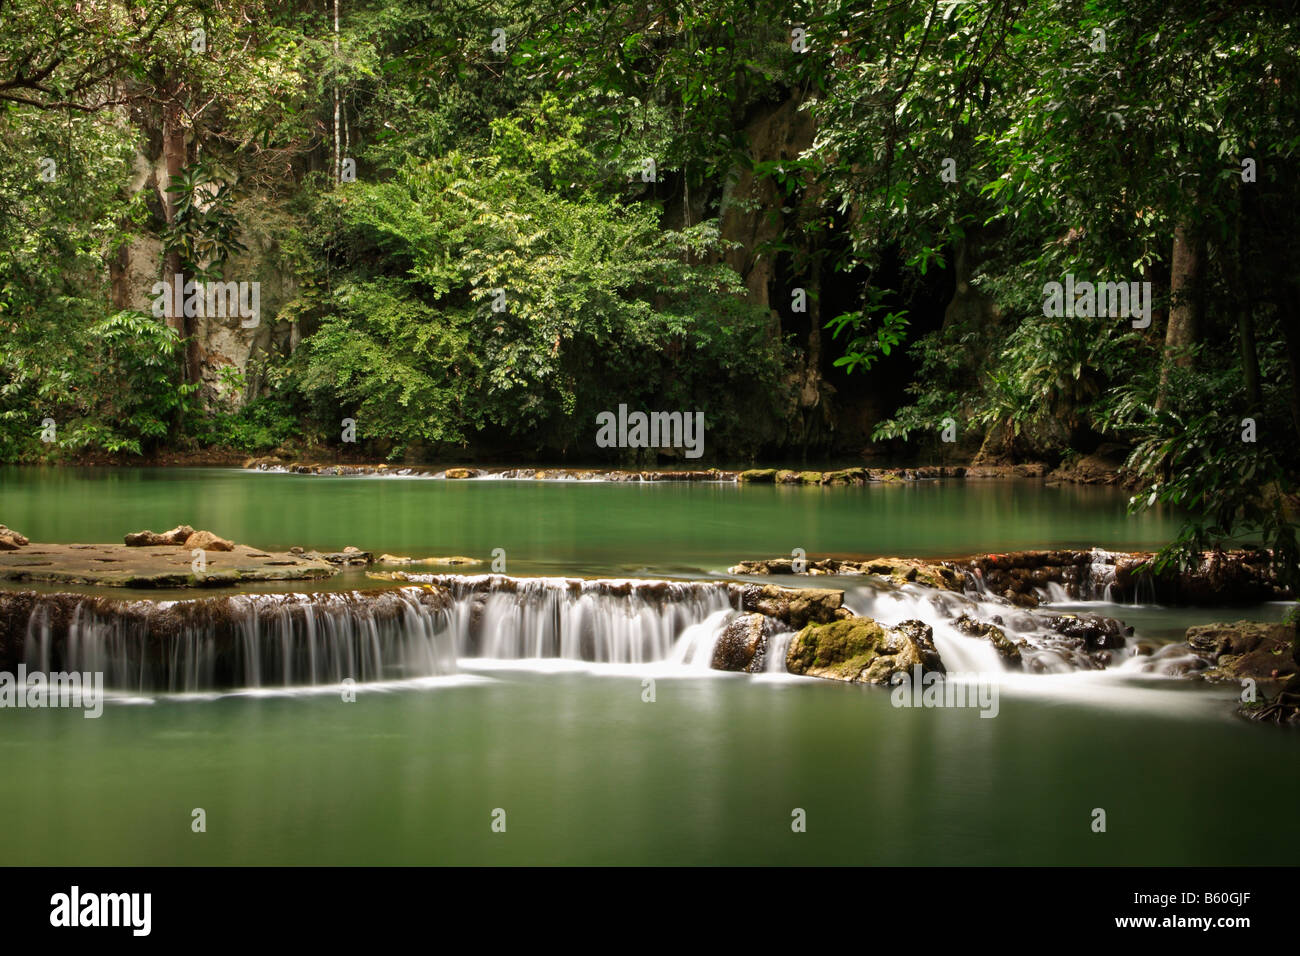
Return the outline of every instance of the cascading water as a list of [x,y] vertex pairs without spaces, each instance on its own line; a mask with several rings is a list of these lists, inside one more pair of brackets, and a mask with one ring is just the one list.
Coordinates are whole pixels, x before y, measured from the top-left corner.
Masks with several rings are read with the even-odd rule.
[[623,581],[553,578],[513,579],[500,576],[412,575],[407,580],[427,582],[449,590],[453,599],[449,625],[454,647],[459,657],[504,659],[557,658],[607,663],[645,663],[660,661],[708,665],[704,644],[715,640],[735,604],[731,589],[725,584],[627,580]]
[[367,595],[360,592],[240,596],[180,602],[113,602],[58,594],[59,604],[37,604],[30,615],[22,656],[30,669],[101,672],[110,690],[141,692],[187,692],[228,688],[257,688],[336,684],[348,678],[361,682],[434,676],[455,673],[455,655],[447,634],[445,602],[421,588],[410,588]]
[[455,674],[458,657],[504,660],[546,658],[621,664],[667,663],[708,670],[715,642],[738,605],[737,593],[727,584],[650,581],[588,581],[556,578],[516,579],[500,576],[410,575],[424,585],[369,592],[324,592],[309,594],[253,594],[188,601],[117,601],[72,595],[19,595],[25,626],[17,658],[31,670],[100,672],[109,690],[142,693],[290,687],[337,684],[348,678],[363,683]]
[[845,591],[845,605],[858,615],[870,617],[887,626],[896,626],[903,621],[913,619],[923,620],[932,627],[934,643],[946,668],[951,671],[994,673],[1002,670],[1003,666],[997,652],[988,641],[963,635],[949,623],[959,615],[950,612],[945,603],[962,602],[974,606],[979,603],[953,594],[910,585],[895,589],[875,586],[855,587]]
[[973,589],[964,594],[907,584],[899,588],[876,585],[848,587],[843,603],[857,614],[868,616],[890,627],[909,619],[920,619],[931,627],[935,646],[948,671],[987,674],[1007,670],[1007,665],[993,643],[986,636],[972,636],[958,625],[964,620],[973,624],[994,624],[1017,649],[1024,670],[1033,673],[1067,673],[1079,670],[1095,670],[1110,663],[1111,648],[1123,643],[1118,623],[1102,618],[1085,619],[1044,610],[1028,610],[984,595],[988,592]]

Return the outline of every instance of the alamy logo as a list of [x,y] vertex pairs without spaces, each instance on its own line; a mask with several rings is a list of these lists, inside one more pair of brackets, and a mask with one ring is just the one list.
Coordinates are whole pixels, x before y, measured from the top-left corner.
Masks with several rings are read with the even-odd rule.
[[90,927],[130,927],[136,937],[148,936],[151,931],[151,893],[81,893],[78,886],[73,885],[68,893],[58,893],[51,897],[50,926],[63,928]]
[[28,673],[25,664],[19,664],[16,675],[7,671],[0,671],[0,708],[85,708],[84,718],[99,718],[103,711],[103,674],[99,672],[52,672],[48,674],[37,671]]
[[627,404],[619,404],[617,416],[611,411],[602,411],[595,418],[599,428],[595,442],[599,448],[685,448],[685,458],[695,459],[703,455],[704,427],[704,412],[627,412]]
[[155,318],[196,317],[213,318],[240,317],[242,328],[254,328],[260,324],[260,282],[199,282],[192,279],[185,283],[182,274],[176,274],[172,282],[160,281],[154,284],[150,293],[154,296],[152,311]]
[[1151,325],[1152,284],[1148,281],[1126,283],[1104,282],[1094,283],[1086,281],[1076,283],[1074,274],[1068,273],[1064,284],[1055,281],[1044,284],[1043,293],[1046,297],[1042,313],[1047,317],[1134,317],[1133,327],[1141,330]]
[[895,687],[891,694],[891,704],[897,708],[915,707],[926,708],[979,708],[981,718],[995,718],[1000,711],[998,683],[987,679],[983,674],[963,674],[951,673],[944,676],[932,671],[924,674],[920,665],[914,665],[911,677],[907,672],[894,673],[889,681]]

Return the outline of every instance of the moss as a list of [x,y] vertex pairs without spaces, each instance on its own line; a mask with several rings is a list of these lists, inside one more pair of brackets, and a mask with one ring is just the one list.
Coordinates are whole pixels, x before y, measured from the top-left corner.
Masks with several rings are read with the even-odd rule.
[[743,483],[774,483],[777,473],[776,469],[752,469],[740,472],[738,480]]
[[807,625],[792,642],[787,654],[787,668],[792,673],[834,678],[849,681],[856,680],[881,654],[888,635],[883,627],[870,618],[852,618],[823,625]]
[[815,485],[822,483],[823,473],[816,471],[803,471],[798,474],[798,483],[806,485]]
[[862,484],[866,479],[866,470],[862,468],[850,468],[825,473],[822,480],[824,484],[840,485],[853,484]]

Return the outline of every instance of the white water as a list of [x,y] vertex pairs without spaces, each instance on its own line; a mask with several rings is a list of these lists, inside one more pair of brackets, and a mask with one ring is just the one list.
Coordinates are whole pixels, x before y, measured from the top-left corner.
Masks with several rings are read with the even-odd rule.
[[[377,593],[260,594],[186,602],[135,602],[116,606],[88,600],[74,607],[64,633],[55,634],[48,606],[38,604],[28,623],[24,657],[30,669],[101,671],[110,690],[131,693],[205,693],[239,688],[249,692],[337,686],[346,679],[373,685],[445,677],[459,672],[458,660],[476,669],[597,667],[611,673],[709,674],[714,647],[728,622],[739,613],[737,589],[725,582],[674,582],[647,580],[518,579],[495,575],[410,574],[409,579],[439,587],[408,587]],[[927,623],[948,673],[1002,675],[1007,668],[988,638],[963,634],[953,623],[960,615],[998,624],[1020,647],[1027,671],[1062,674],[1098,666],[1045,625],[1045,611],[1027,611],[993,598],[906,585],[901,588],[855,583],[845,591],[845,606],[890,627],[913,618]],[[793,632],[770,635],[763,666],[765,676],[786,675],[785,658]],[[1180,661],[1128,660],[1119,648],[1114,659],[1129,675],[1175,672]],[[451,595],[449,606],[441,607],[442,588]]]
[[457,656],[494,659],[557,658],[607,663],[644,663],[671,659],[677,647],[692,662],[704,658],[703,645],[707,642],[709,655],[725,621],[719,613],[733,610],[732,595],[726,584],[623,580],[592,581],[561,578],[510,579],[501,576],[409,575],[410,580],[434,583],[451,590],[454,600],[448,623]]

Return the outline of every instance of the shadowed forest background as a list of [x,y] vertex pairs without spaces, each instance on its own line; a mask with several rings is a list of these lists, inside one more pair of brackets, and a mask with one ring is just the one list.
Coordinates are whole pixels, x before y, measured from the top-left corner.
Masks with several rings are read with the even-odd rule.
[[[1294,551],[1288,508],[1300,445],[1300,275],[1292,249],[1300,200],[1300,17],[1294,3],[1042,2],[492,2],[0,2],[0,461],[121,461],[215,454],[338,455],[367,459],[672,464],[672,452],[597,449],[595,415],[618,407],[705,412],[705,462],[1085,462],[1138,488],[1138,503],[1171,502],[1193,514],[1187,545],[1247,532]],[[1045,317],[1043,286],[1069,274],[1092,281],[1151,282],[1155,300],[1149,328],[1115,317]],[[153,283],[173,276],[261,283],[261,320],[153,315]],[[343,419],[354,420],[357,443],[343,444]]]

